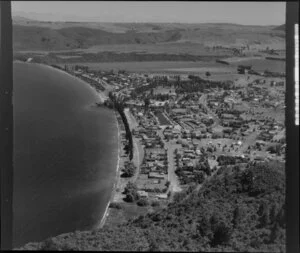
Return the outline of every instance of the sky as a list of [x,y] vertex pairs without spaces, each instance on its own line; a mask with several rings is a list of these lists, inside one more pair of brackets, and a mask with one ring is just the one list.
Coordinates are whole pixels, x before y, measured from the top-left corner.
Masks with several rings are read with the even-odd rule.
[[182,23],[233,23],[245,25],[280,25],[285,23],[285,2],[224,2],[168,1],[169,2],[160,1],[94,1],[12,1],[12,11],[13,15],[17,15],[38,20],[49,21],[74,21],[115,22],[171,22]]

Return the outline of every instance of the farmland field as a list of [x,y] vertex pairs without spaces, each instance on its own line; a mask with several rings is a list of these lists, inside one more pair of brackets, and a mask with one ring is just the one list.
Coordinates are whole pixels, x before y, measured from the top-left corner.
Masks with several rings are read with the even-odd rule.
[[157,54],[155,53],[172,54],[181,54],[204,55],[227,55],[231,53],[219,50],[218,52],[209,50],[203,45],[199,43],[186,43],[167,43],[145,44],[137,44],[139,45],[134,44],[100,45],[93,46],[89,48],[85,49],[78,49],[86,53],[94,53],[112,51],[110,52],[127,53],[133,52],[148,53],[152,53]]
[[[198,67],[211,65],[216,63],[201,62],[183,61],[153,61],[149,62],[110,62],[92,63],[86,62],[82,63],[78,62],[67,65],[83,65],[87,66],[91,69],[94,70],[125,70],[129,72],[173,72],[171,71],[167,71],[167,69],[176,68],[196,68]],[[223,65],[219,64],[223,67],[225,67]]]
[[95,45],[88,48],[81,48],[69,50],[39,50],[41,51],[33,50],[17,50],[21,53],[26,53],[39,52],[45,54],[49,52],[65,54],[63,53],[70,53],[72,52],[76,54],[85,53],[98,53],[105,52],[128,53],[134,52],[138,53],[159,54],[178,54],[203,55],[228,56],[232,54],[228,51],[220,49],[214,51],[207,48],[202,44],[198,43],[184,42],[165,42],[167,43],[143,44],[113,44]]
[[262,59],[248,59],[244,60],[241,60],[237,62],[234,62],[230,65],[234,66],[241,65],[252,65],[252,68],[256,71],[262,72],[266,70],[268,70],[274,72],[285,72],[285,65],[286,65],[285,61],[281,61]]
[[226,67],[220,66],[222,67],[196,67],[186,68],[182,68],[166,69],[167,71],[184,72],[194,72],[203,73],[207,72],[216,73],[230,73],[234,70],[233,69],[232,67]]
[[[148,62],[144,62],[101,62],[97,63],[93,62],[85,62],[83,63],[79,62],[68,64],[69,65],[84,65],[88,67],[93,70],[99,70],[108,71],[113,69],[114,71],[121,70],[125,70],[129,72],[152,72],[157,73],[155,72],[161,73],[184,72],[189,73],[184,69],[188,69],[192,68],[196,70],[193,72],[199,72],[196,68],[212,68],[216,71],[219,65],[221,70],[225,68],[229,70],[233,70],[236,71],[234,67],[230,68],[226,67],[222,64],[214,62],[186,61],[154,61]],[[65,64],[59,64],[62,66]],[[223,71],[218,71],[221,72]]]

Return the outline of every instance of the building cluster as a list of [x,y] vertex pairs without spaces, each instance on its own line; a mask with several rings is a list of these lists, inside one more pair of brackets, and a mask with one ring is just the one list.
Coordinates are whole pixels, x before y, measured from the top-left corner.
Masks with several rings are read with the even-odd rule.
[[[106,87],[111,87],[111,91],[128,109],[137,124],[132,130],[132,136],[142,144],[144,156],[136,180],[139,196],[146,198],[164,199],[168,197],[169,185],[175,184],[174,178],[170,176],[174,171],[181,187],[185,187],[191,183],[202,183],[225,166],[235,169],[244,169],[249,163],[276,160],[284,163],[285,155],[285,133],[284,120],[277,118],[277,116],[284,113],[285,82],[283,77],[260,77],[244,85],[230,85],[223,88],[220,84],[210,87],[206,85],[201,91],[196,87],[198,78],[183,82],[193,82],[186,90],[181,83],[184,79],[177,76],[168,77],[164,76],[159,77],[142,74],[131,74],[124,72],[114,73],[113,71],[105,72],[101,71],[93,72],[77,68],[74,73],[93,80]],[[239,66],[240,72],[244,74],[251,74],[251,66]]]

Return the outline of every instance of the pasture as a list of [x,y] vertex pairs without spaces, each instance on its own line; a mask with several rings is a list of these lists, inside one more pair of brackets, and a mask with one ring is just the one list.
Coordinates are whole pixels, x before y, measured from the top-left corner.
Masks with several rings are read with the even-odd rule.
[[286,61],[268,60],[263,58],[253,57],[246,57],[244,58],[236,58],[222,59],[229,62],[231,66],[237,67],[239,65],[252,65],[252,69],[259,72],[264,72],[262,71],[268,70],[274,72],[285,72]]
[[[93,70],[100,70],[107,71],[112,70],[116,71],[121,70],[125,70],[129,72],[136,72],[159,73],[169,73],[186,72],[179,69],[186,68],[196,68],[208,66],[212,66],[217,64],[222,67],[224,67],[224,65],[213,62],[204,62],[196,61],[198,62],[188,61],[153,61],[149,62],[103,62],[99,63],[85,62],[84,63],[78,62],[67,65],[84,65],[88,67]],[[169,69],[177,69],[177,71],[171,70]]]
[[216,55],[221,56],[226,55],[230,55],[228,52],[220,50],[216,51],[212,51],[207,48],[202,44],[198,43],[182,42],[183,43],[175,42],[171,42],[167,43],[143,44],[126,44],[104,45],[96,45],[86,49],[77,49],[85,53],[113,52],[122,53],[138,52],[139,53],[162,54],[180,54],[201,55]]

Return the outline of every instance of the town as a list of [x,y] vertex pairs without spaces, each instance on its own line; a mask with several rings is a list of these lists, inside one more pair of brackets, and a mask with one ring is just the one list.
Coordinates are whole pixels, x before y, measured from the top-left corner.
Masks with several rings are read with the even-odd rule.
[[269,161],[284,163],[285,159],[285,131],[284,116],[285,80],[284,73],[276,73],[268,71],[260,73],[251,69],[251,66],[238,65],[237,73],[241,76],[235,80],[213,81],[209,79],[210,73],[206,73],[207,80],[195,75],[131,73],[124,71],[94,71],[85,66],[77,65],[65,65],[62,69],[86,81],[99,92],[101,100],[96,106],[118,107],[117,118],[120,132],[119,167],[119,173],[114,196],[110,206],[119,208],[120,203],[135,203],[139,206],[157,206],[166,205],[173,197],[175,193],[187,189],[192,186],[199,187],[211,178],[215,173],[230,172],[247,168],[252,164]]

